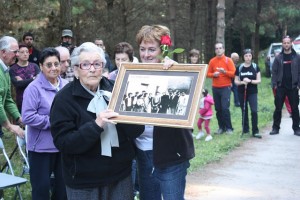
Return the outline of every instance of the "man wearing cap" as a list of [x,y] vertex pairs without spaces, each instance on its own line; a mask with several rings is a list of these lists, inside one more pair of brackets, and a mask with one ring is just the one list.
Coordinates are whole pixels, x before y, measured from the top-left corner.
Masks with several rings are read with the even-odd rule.
[[70,54],[71,54],[73,50],[76,47],[72,45],[73,32],[69,29],[64,29],[62,32],[62,41],[61,46],[65,47],[69,50]]
[[29,32],[25,32],[23,36],[22,40],[23,38],[23,43],[28,47],[29,53],[29,57],[28,61],[36,64],[39,66],[39,57],[40,51],[33,46],[34,38],[33,34]]

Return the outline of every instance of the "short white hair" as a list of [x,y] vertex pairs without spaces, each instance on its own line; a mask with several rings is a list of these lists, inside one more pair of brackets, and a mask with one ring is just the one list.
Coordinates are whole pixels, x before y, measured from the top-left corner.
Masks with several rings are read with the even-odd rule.
[[3,36],[0,40],[0,50],[9,50],[11,46],[11,43],[18,43],[16,39],[14,37],[8,36]]
[[71,55],[71,65],[72,67],[80,65],[79,64],[79,55],[83,52],[94,52],[98,53],[103,61],[103,65],[104,67],[106,65],[106,61],[105,56],[103,49],[94,44],[95,43],[90,42],[86,42],[77,47],[73,50],[73,51]]
[[66,54],[70,54],[69,50],[65,47],[61,46],[58,46],[54,48],[61,54],[66,53]]

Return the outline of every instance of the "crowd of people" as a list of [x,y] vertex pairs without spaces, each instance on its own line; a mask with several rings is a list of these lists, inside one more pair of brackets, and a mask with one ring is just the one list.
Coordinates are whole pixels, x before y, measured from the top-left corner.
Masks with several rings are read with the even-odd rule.
[[144,90],[140,92],[135,92],[133,96],[133,92],[130,92],[126,95],[124,95],[120,111],[138,112],[153,113],[172,114],[179,115],[183,115],[186,113],[186,109],[188,102],[189,96],[183,91],[180,92],[178,89],[170,88],[166,91],[161,93],[158,91],[156,91],[154,96],[150,91],[149,93]]
[[[98,38],[91,42],[85,42],[77,47],[72,44],[73,32],[66,28],[62,33],[61,44],[54,48],[48,47],[39,52],[34,46],[34,37],[32,33],[25,33],[20,44],[13,37],[5,36],[0,39],[0,125],[20,137],[25,138],[24,126],[26,126],[27,149],[30,167],[30,181],[32,188],[32,200],[47,199],[125,199],[132,200],[138,190],[140,200],[162,199],[167,200],[184,200],[187,170],[195,153],[192,129],[113,123],[111,119],[119,114],[107,109],[121,62],[136,62],[132,45],[126,42],[116,44],[113,55],[115,66],[110,60],[102,40]],[[199,132],[195,137],[198,141],[205,135],[202,126],[203,122],[206,135],[205,142],[213,139],[210,128],[210,121],[213,116],[214,105],[219,128],[215,134],[234,134],[234,129],[231,122],[230,105],[231,90],[234,92],[234,105],[241,108],[243,134],[248,134],[250,130],[248,115],[248,103],[251,111],[251,125],[253,138],[262,138],[258,128],[258,93],[257,86],[261,81],[260,67],[253,61],[253,50],[245,49],[242,54],[243,62],[239,64],[239,55],[233,52],[230,57],[225,56],[224,43],[216,42],[215,47],[215,55],[208,64],[207,77],[212,79],[212,97],[205,88],[200,101],[198,126]],[[294,135],[300,136],[298,107],[299,101],[298,91],[300,87],[300,56],[296,54],[291,45],[292,39],[287,36],[283,38],[283,50],[277,55],[272,67],[272,86],[275,92],[275,105],[273,129],[271,135],[279,134],[281,114],[284,101],[288,98],[291,107]],[[140,91],[128,92],[123,99],[120,111],[185,115],[188,104],[189,94],[178,88],[169,88],[165,91]],[[163,52],[161,38],[168,37],[171,41],[169,28],[162,25],[145,25],[137,32],[136,39],[141,63],[162,63],[165,71],[177,63],[168,57],[162,57]],[[192,49],[189,53],[190,64],[198,64],[200,59],[200,50]],[[11,82],[16,89],[16,104],[12,98]],[[8,115],[12,117],[14,124],[9,120]]]

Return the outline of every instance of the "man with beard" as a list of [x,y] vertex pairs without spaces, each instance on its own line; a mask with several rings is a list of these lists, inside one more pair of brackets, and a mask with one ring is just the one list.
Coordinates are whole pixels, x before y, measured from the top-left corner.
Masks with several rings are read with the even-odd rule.
[[293,123],[292,127],[294,131],[294,135],[300,136],[299,123],[299,111],[298,107],[299,101],[299,96],[298,92],[300,87],[300,57],[292,47],[292,39],[288,36],[284,36],[282,40],[282,50],[280,54],[276,56],[272,66],[272,87],[276,90],[275,99],[275,110],[273,116],[273,123],[272,130],[269,135],[274,135],[279,134],[280,125],[281,121],[283,104],[286,97],[287,96],[291,106]]
[[29,53],[29,57],[28,61],[33,63],[37,63],[35,64],[39,65],[39,61],[38,63],[40,51],[33,46],[34,38],[33,34],[29,32],[28,32],[23,35],[23,43],[28,47]]

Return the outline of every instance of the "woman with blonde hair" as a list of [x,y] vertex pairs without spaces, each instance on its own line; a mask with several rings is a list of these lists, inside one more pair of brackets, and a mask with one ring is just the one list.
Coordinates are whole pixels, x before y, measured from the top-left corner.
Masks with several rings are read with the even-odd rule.
[[[138,172],[140,191],[140,198],[143,200],[154,199],[175,200],[183,200],[185,188],[187,171],[190,165],[189,160],[195,156],[191,129],[150,126],[146,125],[144,133],[136,139],[138,167]],[[167,69],[177,62],[175,62],[166,56],[168,49],[171,45],[170,31],[166,26],[158,25],[148,26],[150,25],[144,25],[138,32],[136,39],[139,46],[139,52],[141,63],[159,63],[164,62],[164,69]]]

